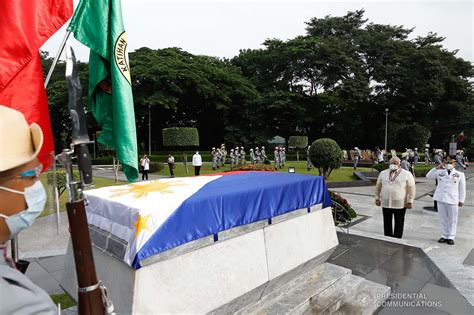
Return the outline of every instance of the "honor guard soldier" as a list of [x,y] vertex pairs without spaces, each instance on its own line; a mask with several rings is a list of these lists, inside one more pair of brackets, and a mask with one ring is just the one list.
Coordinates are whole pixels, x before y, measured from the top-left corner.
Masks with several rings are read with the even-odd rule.
[[310,150],[311,146],[308,146],[307,151],[307,170],[309,171],[311,170],[313,166],[310,159]]
[[236,158],[236,164],[242,164],[242,160],[240,154],[239,147],[237,146],[234,151],[234,154]]
[[265,147],[263,146],[262,145],[261,150],[262,161],[264,164],[267,159],[267,156],[265,151]]
[[246,153],[243,146],[242,146],[240,150],[240,153],[241,163],[244,164],[246,163]]
[[456,235],[457,222],[458,218],[458,207],[463,207],[466,193],[466,183],[464,173],[456,171],[454,164],[456,162],[449,157],[444,158],[442,163],[429,171],[426,177],[432,179],[436,179],[438,183],[433,198],[437,203],[438,214],[441,231],[441,238],[437,241],[440,243],[446,243],[449,245],[454,245],[454,239]]
[[279,160],[280,170],[283,166],[283,148],[281,147],[279,147],[278,152],[279,158]]
[[222,144],[221,147],[222,154],[221,158],[221,162],[222,166],[225,166],[226,159],[227,155],[227,151],[225,147],[225,144]]
[[[360,160],[361,152],[358,147],[355,147],[354,150],[354,162],[353,160],[354,170],[358,169],[357,168],[357,166]],[[393,152],[392,155],[393,157]]]
[[231,169],[233,169],[235,164],[236,159],[234,151],[234,149],[232,149],[231,148],[230,152],[229,156],[230,154],[231,165]]
[[429,148],[425,148],[425,154],[424,161],[425,159],[425,164],[429,164],[431,161],[429,152]]
[[215,147],[213,147],[211,152],[212,162],[212,169],[215,170],[217,169],[217,152]]
[[275,166],[278,170],[280,167],[280,160],[279,147],[277,146],[276,148],[275,146],[274,153]]
[[406,149],[406,153],[408,153],[408,161],[409,163],[413,163],[414,161],[414,151],[411,149]]
[[410,164],[407,159],[408,157],[408,153],[403,153],[401,156],[401,162],[400,164],[401,168],[405,170],[410,172]]
[[443,163],[443,153],[441,149],[436,149],[438,150],[435,150],[434,160],[435,166],[438,166]]
[[256,157],[254,152],[252,148],[251,148],[249,152],[251,161],[252,164],[256,164]]
[[218,148],[216,151],[218,152],[216,152],[217,162],[217,168],[220,168],[221,166],[222,157],[222,153],[221,149]]
[[466,168],[466,164],[464,162],[464,158],[461,150],[458,150],[456,153],[456,170],[463,172]]
[[413,161],[415,164],[419,162],[419,155],[418,148],[415,148],[414,150],[414,154]]
[[278,152],[279,158],[279,160],[280,170],[283,166],[283,148],[281,147],[279,147]]
[[261,163],[262,159],[261,161],[261,153],[258,147],[255,148],[255,153],[256,163]]

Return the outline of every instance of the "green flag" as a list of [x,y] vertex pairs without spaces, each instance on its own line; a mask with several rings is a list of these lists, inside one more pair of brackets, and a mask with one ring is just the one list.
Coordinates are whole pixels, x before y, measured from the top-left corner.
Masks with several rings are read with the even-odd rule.
[[73,32],[76,39],[90,48],[88,100],[89,109],[103,130],[98,141],[115,149],[118,160],[122,163],[124,172],[129,182],[138,179],[138,163],[136,129],[133,99],[131,85],[131,77],[128,62],[128,55],[126,51],[127,43],[123,22],[121,4],[120,0],[81,0],[73,16],[68,29]]

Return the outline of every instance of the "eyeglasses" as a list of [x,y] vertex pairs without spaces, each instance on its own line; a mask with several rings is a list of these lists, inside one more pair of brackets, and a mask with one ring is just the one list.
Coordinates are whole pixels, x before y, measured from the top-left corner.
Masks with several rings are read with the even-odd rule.
[[42,166],[40,163],[40,165],[34,168],[23,172],[18,175],[21,178],[29,178],[34,177],[38,178],[42,170]]

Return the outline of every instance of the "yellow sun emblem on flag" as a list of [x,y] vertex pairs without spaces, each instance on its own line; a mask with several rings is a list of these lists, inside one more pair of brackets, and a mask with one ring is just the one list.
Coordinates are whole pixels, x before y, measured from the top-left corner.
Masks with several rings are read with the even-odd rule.
[[135,229],[135,234],[137,238],[138,236],[142,230],[148,230],[149,232],[149,227],[147,223],[150,217],[150,215],[147,215],[143,217],[139,214],[137,219],[134,225]]
[[165,193],[169,194],[175,192],[171,188],[175,186],[183,186],[187,185],[178,181],[167,181],[157,180],[144,184],[131,184],[119,189],[112,190],[111,192],[113,193],[110,197],[124,196],[125,195],[132,194],[134,198],[140,198],[146,196],[150,193],[156,192],[161,193]]

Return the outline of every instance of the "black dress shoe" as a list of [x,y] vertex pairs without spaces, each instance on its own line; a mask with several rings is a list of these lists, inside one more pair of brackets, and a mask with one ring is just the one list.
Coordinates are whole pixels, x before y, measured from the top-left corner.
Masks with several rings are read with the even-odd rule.
[[444,238],[440,238],[438,241],[438,243],[446,243],[448,240]]
[[454,245],[454,240],[448,239],[447,242],[448,245]]

